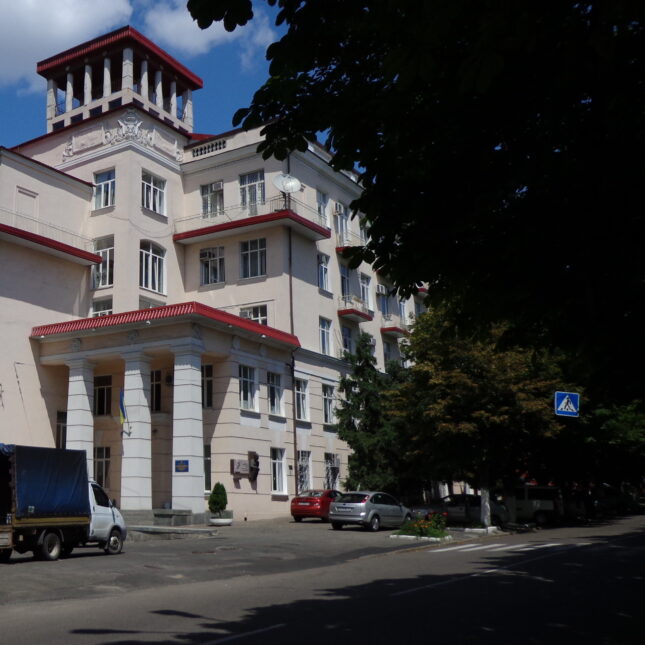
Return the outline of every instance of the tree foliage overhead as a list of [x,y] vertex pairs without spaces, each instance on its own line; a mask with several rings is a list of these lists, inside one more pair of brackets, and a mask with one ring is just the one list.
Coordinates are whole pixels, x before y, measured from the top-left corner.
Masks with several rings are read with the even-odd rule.
[[[283,158],[293,149],[303,150],[317,132],[326,132],[334,169],[360,168],[364,192],[352,207],[366,214],[372,239],[354,260],[373,261],[406,295],[421,281],[430,283],[433,302],[453,301],[460,323],[487,328],[491,321],[511,320],[507,333],[561,346],[577,358],[574,366],[602,396],[631,398],[642,394],[641,366],[645,358],[645,266],[645,192],[639,188],[645,174],[645,50],[645,4],[639,0],[562,1],[557,3],[441,0],[265,0],[279,8],[277,22],[288,27],[284,36],[267,49],[271,77],[255,94],[251,106],[237,111],[234,121],[248,127],[264,125],[263,155]],[[220,19],[229,31],[252,18],[251,0],[189,0],[189,10],[203,28]]]

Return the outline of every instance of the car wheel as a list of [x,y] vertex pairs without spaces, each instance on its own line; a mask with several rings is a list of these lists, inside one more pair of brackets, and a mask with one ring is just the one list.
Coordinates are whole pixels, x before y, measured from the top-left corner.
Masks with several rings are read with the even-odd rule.
[[62,546],[60,536],[54,532],[49,532],[45,534],[39,550],[39,557],[44,560],[49,561],[55,561],[60,557],[62,550]]
[[375,532],[379,531],[380,527],[380,519],[378,515],[373,515],[366,528],[371,532]]
[[118,529],[114,528],[111,532],[107,542],[104,547],[105,554],[114,555],[119,554],[122,550],[123,546],[123,542],[122,538],[121,533]]
[[303,518],[299,516],[293,516],[294,521],[297,522],[301,522]]
[[334,530],[338,530],[342,529],[342,523],[338,522],[331,522],[332,527]]

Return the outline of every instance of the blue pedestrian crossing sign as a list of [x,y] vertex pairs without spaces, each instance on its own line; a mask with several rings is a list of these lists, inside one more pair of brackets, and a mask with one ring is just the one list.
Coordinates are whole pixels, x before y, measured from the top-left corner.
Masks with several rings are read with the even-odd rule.
[[579,416],[580,395],[577,393],[556,391],[554,400],[555,414],[560,416],[577,417]]

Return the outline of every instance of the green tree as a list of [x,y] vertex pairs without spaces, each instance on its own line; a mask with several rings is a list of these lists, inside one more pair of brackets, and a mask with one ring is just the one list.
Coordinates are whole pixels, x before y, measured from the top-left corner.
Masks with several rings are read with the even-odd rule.
[[383,373],[377,369],[369,334],[361,333],[357,342],[356,353],[347,355],[351,368],[350,373],[341,379],[338,391],[344,396],[336,412],[339,438],[347,442],[352,450],[349,460],[349,472],[346,484],[348,489],[367,489],[386,490],[395,494],[401,494],[402,482],[401,444],[398,440],[398,428],[395,420],[388,416],[386,401],[392,388],[402,377],[402,372],[392,365],[390,373]]
[[[600,397],[627,401],[642,395],[645,354],[645,265],[643,261],[645,194],[639,187],[645,172],[644,142],[645,4],[638,0],[535,2],[499,2],[495,0],[265,0],[278,8],[277,21],[286,33],[267,49],[271,78],[256,92],[251,105],[237,112],[233,121],[247,128],[265,124],[262,154],[285,158],[292,149],[303,150],[318,132],[326,132],[334,169],[360,168],[364,193],[352,206],[366,215],[372,236],[367,246],[354,250],[354,261],[367,260],[390,277],[405,295],[422,280],[430,284],[432,304],[451,301],[461,325],[487,329],[491,322],[508,321],[505,332],[535,344],[560,346],[571,353],[570,368]],[[203,29],[219,19],[229,31],[253,18],[251,0],[189,0],[188,8]]]
[[[482,489],[485,502],[490,487],[505,483],[511,485],[518,469],[537,468],[543,455],[543,443],[558,435],[564,426],[553,413],[553,393],[564,385],[557,358],[542,351],[504,343],[504,327],[493,325],[487,335],[474,335],[460,332],[443,309],[437,309],[418,318],[409,341],[408,356],[413,361],[410,380],[402,385],[390,400],[391,405],[408,417],[408,432],[402,443],[407,447],[409,463],[431,472],[436,479],[465,479]],[[481,509],[487,512],[482,521],[491,522],[485,503]]]

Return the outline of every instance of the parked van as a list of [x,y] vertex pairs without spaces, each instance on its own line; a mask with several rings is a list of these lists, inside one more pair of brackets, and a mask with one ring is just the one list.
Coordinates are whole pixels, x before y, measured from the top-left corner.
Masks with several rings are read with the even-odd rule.
[[515,489],[515,500],[516,520],[523,522],[534,522],[539,525],[543,525],[556,522],[563,517],[564,509],[562,492],[558,487],[552,486],[524,485]]

